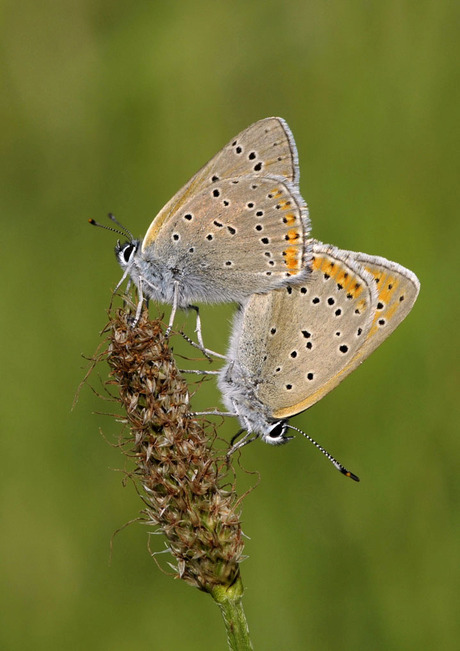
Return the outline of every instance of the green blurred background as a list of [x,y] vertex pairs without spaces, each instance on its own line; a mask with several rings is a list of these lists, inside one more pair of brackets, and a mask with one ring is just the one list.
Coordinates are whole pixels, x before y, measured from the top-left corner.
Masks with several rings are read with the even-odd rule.
[[[391,258],[417,272],[423,288],[414,310],[394,335],[355,373],[311,410],[294,420],[362,478],[360,485],[342,478],[302,437],[280,449],[256,442],[243,451],[244,466],[261,472],[261,483],[243,503],[243,520],[249,558],[242,566],[246,611],[256,649],[458,649],[460,596],[457,371],[458,283],[449,275],[458,262],[458,95],[458,3],[449,0],[366,2],[267,0],[178,2],[98,0],[4,2],[1,12],[1,208],[3,252],[1,430],[2,485],[0,647],[6,649],[226,649],[225,636],[218,610],[209,597],[161,573],[147,552],[147,529],[135,524],[116,536],[111,564],[108,549],[113,531],[135,517],[142,506],[131,485],[124,487],[119,469],[130,466],[98,433],[114,438],[119,426],[94,412],[107,407],[85,386],[72,414],[71,402],[87,365],[81,355],[91,355],[97,347],[111,293],[121,274],[112,253],[116,237],[87,226],[88,217],[103,221],[111,210],[139,237],[168,198],[229,139],[252,122],[270,115],[284,116],[294,133],[300,154],[302,192],[310,207],[314,236],[326,242]],[[210,348],[225,350],[232,305],[203,308],[204,334]],[[195,399],[196,408],[217,405],[219,396],[210,382]],[[220,431],[229,438],[237,426],[229,421]]]

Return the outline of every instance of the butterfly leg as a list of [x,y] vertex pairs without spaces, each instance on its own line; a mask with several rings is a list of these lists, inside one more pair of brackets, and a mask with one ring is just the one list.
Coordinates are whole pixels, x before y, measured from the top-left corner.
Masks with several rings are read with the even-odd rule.
[[139,299],[133,324],[133,326],[137,325],[140,319],[141,314],[144,301],[144,297],[142,289],[142,281],[139,281],[138,290],[138,297]]
[[192,305],[187,306],[196,312],[196,324],[195,331],[197,334],[198,344],[195,342],[182,332],[181,334],[188,343],[194,347],[199,349],[209,360],[211,356],[223,359],[226,359],[226,356],[206,348],[204,344],[202,336],[201,321],[199,310],[198,306]]
[[[183,333],[180,334],[193,346],[199,349],[209,359],[209,355],[220,358],[225,359],[227,358],[220,354],[206,348],[203,343],[201,324],[201,320],[198,307],[194,305],[189,305],[188,307],[196,311],[196,323],[195,332],[197,333],[198,345]],[[172,308],[168,325],[165,334],[166,338],[170,335],[177,310],[179,306],[179,282],[174,280],[174,288]]]
[[223,416],[230,417],[235,417],[238,415],[232,412],[224,412],[217,410],[208,410],[210,411],[191,412],[191,416],[211,415]]
[[242,429],[237,432],[231,440],[231,446],[227,452],[227,460],[236,451],[259,438],[257,434],[255,434],[248,432],[236,443],[232,444],[238,436],[239,437],[244,430]]
[[123,283],[127,276],[128,276],[129,279],[128,282],[127,290],[130,286],[131,281],[128,275],[129,273],[129,268],[127,268],[124,272],[121,279],[120,280],[113,291],[114,295],[115,294]]
[[[246,430],[241,428],[232,438],[230,442],[230,447],[226,455],[228,460],[233,453],[239,449],[259,438],[259,435],[249,431],[236,443],[234,443],[237,438]],[[214,415],[232,417],[238,417],[238,414],[235,412],[224,412],[216,410],[211,410],[207,411],[197,412],[192,412],[191,416],[199,416],[203,415],[205,416]]]
[[203,347],[188,337],[185,333],[181,332],[181,336],[192,346],[196,348],[202,352],[207,358],[211,360],[210,356],[212,356],[226,360],[226,356],[211,350]]
[[221,371],[213,371],[199,370],[179,369],[180,373],[187,374],[210,375],[219,375]]
[[[237,450],[257,439],[259,435],[248,432],[246,434],[238,443],[234,444],[234,441],[246,430],[240,429],[232,438],[230,443],[230,447],[226,455],[228,463],[230,460],[230,456]],[[234,417],[238,417],[238,413],[228,412],[223,412],[216,410],[211,410],[209,411],[198,412],[194,412],[190,415],[196,416],[203,415],[214,415]]]
[[[126,269],[123,274],[122,277],[115,287],[112,293],[112,296],[109,307],[109,310],[112,310],[113,301],[119,289],[123,283],[127,276],[128,280],[125,292],[124,291],[124,296],[128,296],[127,295],[131,286],[131,279],[128,274],[128,269]],[[127,306],[127,302],[125,298],[123,298],[123,307]]]
[[231,438],[230,442],[230,446],[233,446],[235,442],[241,435],[245,430],[243,429],[241,429],[236,432],[236,434]]
[[189,339],[188,340],[193,346],[199,349],[208,357],[209,355],[215,357],[222,359],[226,359],[226,356],[206,348],[203,341],[201,325],[201,320],[198,306],[193,305],[189,305],[189,308],[194,310],[196,313],[196,324],[195,331],[197,335],[198,341],[198,345]]
[[198,306],[193,305],[189,305],[191,309],[195,310],[196,314],[196,322],[195,333],[197,334],[198,342],[202,349],[204,350],[205,348],[203,341],[202,334],[201,324],[201,320]]
[[[232,399],[232,403],[235,411],[234,415],[244,422],[245,427],[239,430],[232,438],[230,442],[230,446],[226,456],[228,460],[233,453],[239,449],[259,438],[259,435],[254,433],[251,429],[249,424],[244,416],[241,416],[238,412],[237,406]],[[246,430],[246,434],[235,444],[236,439]]]
[[168,326],[166,330],[165,335],[167,338],[170,335],[174,321],[178,306],[179,282],[174,280],[174,290],[172,307],[169,320]]

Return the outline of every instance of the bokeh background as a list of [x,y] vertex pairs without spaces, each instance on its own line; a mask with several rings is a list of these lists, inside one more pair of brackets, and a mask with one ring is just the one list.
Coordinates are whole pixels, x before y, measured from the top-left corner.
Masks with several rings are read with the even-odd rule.
[[[234,135],[254,121],[273,114],[285,117],[294,133],[300,154],[302,191],[310,207],[314,235],[325,242],[394,259],[418,273],[423,288],[413,312],[390,339],[354,374],[312,409],[294,420],[362,478],[360,485],[343,478],[301,437],[281,449],[255,443],[244,450],[244,466],[260,472],[261,482],[242,505],[248,560],[242,565],[246,612],[256,649],[362,650],[458,649],[459,558],[458,323],[458,208],[458,32],[459,6],[454,0],[365,2],[281,0],[168,2],[103,0],[22,1],[2,4],[0,57],[2,301],[1,404],[1,649],[223,649],[227,647],[218,609],[207,596],[161,573],[147,552],[147,530],[135,523],[116,536],[110,563],[109,544],[114,531],[137,516],[142,505],[132,486],[123,486],[121,469],[128,463],[98,432],[113,440],[119,426],[96,413],[106,406],[85,386],[72,413],[71,402],[88,365],[81,355],[92,355],[98,344],[112,290],[121,275],[112,252],[116,236],[87,226],[88,217],[102,221],[111,210],[137,235],[142,235],[160,207],[207,160]],[[204,333],[209,347],[225,350],[233,306],[203,308]],[[219,404],[212,381],[195,396],[196,408]],[[229,421],[219,432],[230,439],[237,425]]]

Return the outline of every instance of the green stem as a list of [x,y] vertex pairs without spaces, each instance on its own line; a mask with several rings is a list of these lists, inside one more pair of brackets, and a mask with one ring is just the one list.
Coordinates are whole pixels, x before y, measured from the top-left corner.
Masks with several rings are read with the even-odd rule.
[[213,589],[211,593],[214,599],[220,607],[226,628],[228,645],[231,651],[252,651],[253,647],[249,635],[249,630],[242,603],[243,587],[240,576],[232,586],[218,586]]

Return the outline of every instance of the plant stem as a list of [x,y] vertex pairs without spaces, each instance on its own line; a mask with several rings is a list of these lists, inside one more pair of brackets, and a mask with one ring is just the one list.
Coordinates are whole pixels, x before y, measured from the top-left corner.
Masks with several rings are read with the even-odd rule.
[[216,586],[211,593],[214,599],[220,607],[226,628],[228,645],[231,651],[252,651],[253,647],[250,639],[248,626],[242,603],[243,587],[242,582],[239,576],[236,581],[230,586]]

